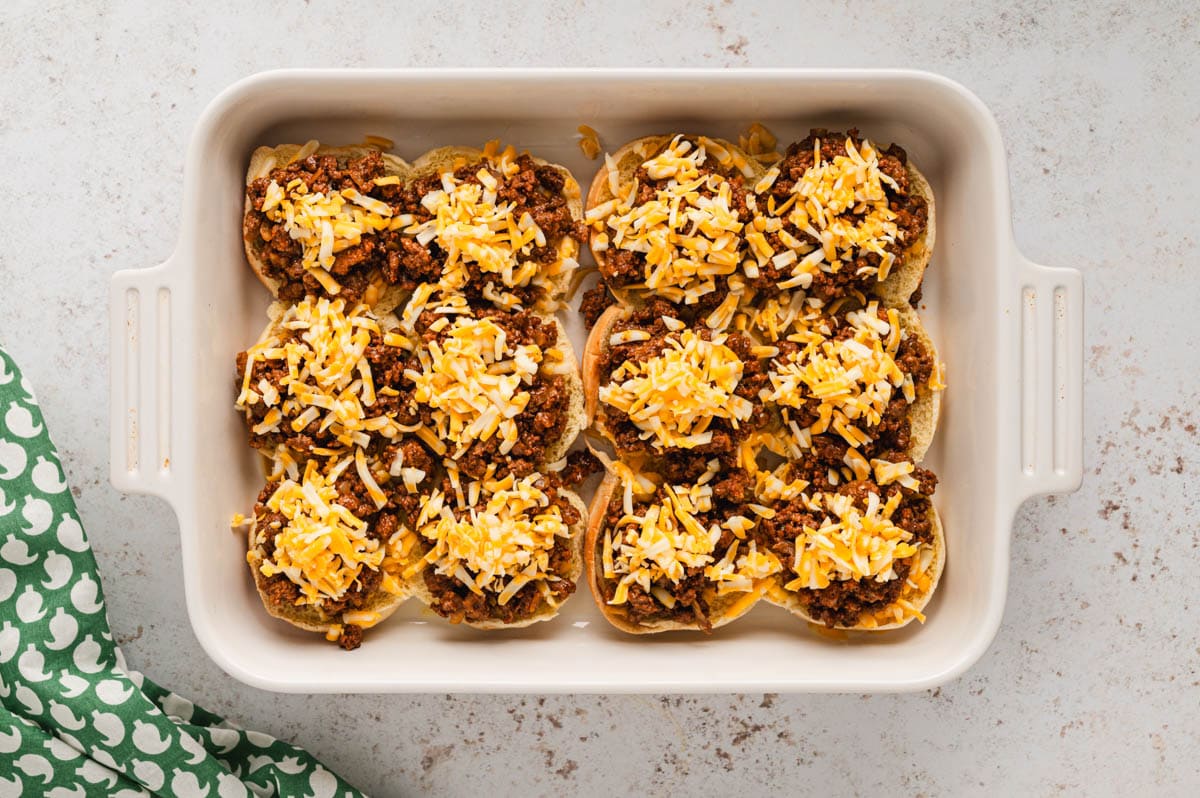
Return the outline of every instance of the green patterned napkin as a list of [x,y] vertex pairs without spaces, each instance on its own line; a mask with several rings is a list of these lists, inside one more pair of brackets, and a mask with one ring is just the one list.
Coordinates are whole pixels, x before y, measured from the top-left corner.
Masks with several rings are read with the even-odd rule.
[[224,798],[235,796],[358,796],[359,792],[300,749],[261,733],[242,730],[128,669],[109,629],[96,565],[32,390],[5,352],[0,349],[0,796],[43,795],[54,797],[151,795]]

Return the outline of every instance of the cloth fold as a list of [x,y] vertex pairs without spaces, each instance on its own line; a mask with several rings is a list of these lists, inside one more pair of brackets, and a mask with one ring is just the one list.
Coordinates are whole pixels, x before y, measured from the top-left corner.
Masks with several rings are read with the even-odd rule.
[[362,794],[298,747],[257,732],[243,730],[127,668],[110,632],[96,564],[33,391],[6,352],[0,349],[0,765],[0,797],[39,794],[53,797],[150,795],[225,798],[236,796],[309,796],[331,798]]

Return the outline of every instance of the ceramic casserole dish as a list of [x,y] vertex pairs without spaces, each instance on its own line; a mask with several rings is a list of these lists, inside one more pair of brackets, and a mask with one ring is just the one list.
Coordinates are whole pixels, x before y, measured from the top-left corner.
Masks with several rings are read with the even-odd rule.
[[[288,692],[524,692],[894,691],[927,688],[959,675],[983,654],[997,630],[1004,610],[1012,520],[1020,503],[1033,495],[1075,490],[1081,477],[1082,283],[1078,271],[1037,266],[1020,255],[1012,239],[1005,153],[996,123],[981,102],[963,87],[931,73],[882,70],[325,70],[260,73],[227,89],[204,112],[187,151],[179,243],[170,260],[153,268],[118,272],[111,283],[112,404],[111,476],[118,490],[161,496],[178,513],[188,611],[200,644],[223,669],[248,684]],[[509,632],[484,633],[448,624],[410,601],[351,654],[277,621],[263,612],[229,517],[250,507],[261,483],[256,457],[246,445],[244,424],[232,407],[234,355],[256,339],[266,320],[267,294],[245,263],[241,237],[244,176],[250,152],[258,145],[319,139],[333,144],[361,141],[366,134],[388,137],[405,159],[444,144],[478,145],[495,137],[570,168],[585,186],[598,166],[578,149],[577,125],[587,123],[612,147],[646,134],[685,130],[733,139],[752,121],[762,122],[784,142],[802,138],[810,127],[858,128],[875,140],[900,142],[930,180],[937,199],[937,245],[925,282],[922,314],[948,368],[942,419],[927,464],[943,477],[935,497],[947,534],[948,567],[923,625],[835,640],[812,632],[786,611],[766,604],[715,635],[626,636],[604,622],[583,587],[555,621]],[[579,350],[585,333],[577,313],[566,312],[567,326]]]

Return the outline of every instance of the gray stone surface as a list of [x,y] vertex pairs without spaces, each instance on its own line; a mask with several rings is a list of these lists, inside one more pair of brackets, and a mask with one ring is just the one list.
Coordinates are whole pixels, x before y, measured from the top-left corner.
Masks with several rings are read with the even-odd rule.
[[[908,13],[891,4],[827,2],[801,14],[791,2],[636,4],[633,16],[606,2],[599,14],[571,3],[529,3],[508,15],[480,14],[471,3],[414,4],[402,13],[387,3],[80,3],[6,2],[0,13],[0,187],[10,203],[0,234],[0,337],[37,387],[100,560],[115,632],[133,666],[233,719],[301,743],[376,795],[765,793],[973,795],[1004,786],[1009,794],[1195,794],[1200,780],[1200,639],[1196,625],[1200,448],[1195,342],[1200,337],[1197,154],[1200,149],[1200,16],[1194,3],[926,3]],[[1083,269],[1087,292],[1085,480],[1077,495],[1027,503],[1015,522],[1011,587],[1004,624],[990,652],[966,677],[933,692],[888,696],[582,697],[315,697],[271,695],[234,683],[206,658],[190,632],[183,603],[176,521],[167,507],[153,500],[118,495],[107,482],[107,283],[112,270],[153,265],[169,255],[177,232],[182,154],[198,112],[222,87],[252,72],[277,66],[562,65],[909,66],[940,71],[975,90],[997,115],[1010,156],[1016,240],[1032,260]]]

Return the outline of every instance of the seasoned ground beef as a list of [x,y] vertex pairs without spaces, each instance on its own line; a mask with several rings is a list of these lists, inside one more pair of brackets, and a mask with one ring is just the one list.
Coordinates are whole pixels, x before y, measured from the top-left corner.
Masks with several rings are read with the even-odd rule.
[[[668,482],[672,484],[688,484],[697,481],[705,472],[713,456],[692,450],[671,449],[655,461],[655,468],[661,471],[661,476]],[[732,458],[726,457],[726,461]]]
[[417,517],[431,486],[439,484],[440,478],[439,467],[440,463],[422,441],[414,437],[405,437],[398,441],[390,442],[382,451],[380,462],[389,468],[400,454],[403,468],[418,468],[427,475],[411,490],[402,479],[393,478],[384,486],[384,490],[389,492],[389,499],[398,510],[401,518],[408,519],[410,523]]
[[[389,507],[379,510],[367,492],[366,488],[352,468],[348,470],[337,480],[338,503],[367,523],[366,537],[384,541],[398,528],[398,522],[393,509]],[[345,612],[361,609],[372,592],[378,588],[383,575],[377,570],[363,568],[356,583],[339,599],[327,599],[320,603],[319,610],[325,617],[335,619]],[[281,514],[273,512],[267,507],[267,502],[280,484],[272,481],[260,493],[254,512],[258,530],[267,530],[261,542],[265,559],[274,557],[276,536],[286,527],[287,519]],[[284,574],[277,574],[266,579],[263,591],[267,602],[280,607],[294,607],[302,596],[300,588]]]
[[[884,183],[890,209],[897,215],[896,223],[900,231],[897,241],[886,248],[898,257],[924,234],[928,221],[928,207],[925,199],[908,192],[907,154],[898,145],[894,144],[879,152],[880,170],[894,180],[899,187],[899,191]],[[845,142],[848,137],[858,146],[863,142],[855,128],[844,133],[815,128],[805,139],[792,144],[779,164],[780,174],[768,192],[779,205],[788,200],[795,184],[814,163],[814,144],[819,138],[823,162],[845,153]],[[869,293],[875,284],[880,258],[876,253],[863,253],[833,273],[822,271],[815,275],[807,294],[825,301],[856,293]],[[769,261],[752,284],[761,290],[771,292],[778,290],[777,283],[791,276],[790,271],[784,274]],[[816,245],[816,239],[786,220],[783,229],[799,240]],[[786,249],[776,233],[769,233],[766,238],[776,252]],[[765,206],[768,197],[762,197],[760,207]],[[858,273],[865,268],[867,273]]]
[[[366,349],[365,354],[376,390],[376,400],[369,412],[376,415],[391,416],[398,424],[408,426],[418,421],[417,406],[413,398],[414,386],[409,378],[404,373],[406,369],[417,367],[416,357],[412,353],[398,347],[386,345],[372,332],[371,342]],[[395,391],[394,395],[389,392],[380,393],[381,388],[389,388]]]
[[[461,470],[470,477],[481,478],[491,464],[499,464],[519,477],[525,476],[544,464],[547,448],[561,437],[566,428],[569,399],[568,387],[564,377],[541,371],[531,385],[521,386],[531,394],[525,409],[514,419],[518,429],[517,443],[506,454],[499,451],[504,440],[498,434],[485,441],[476,441],[456,460]],[[554,320],[526,310],[515,312],[486,308],[475,311],[476,318],[488,318],[505,331],[507,344],[512,347],[535,345],[544,351],[558,345],[559,328]],[[425,342],[444,341],[451,331],[449,326],[436,331],[429,326],[441,316],[426,310],[418,319],[415,329]],[[417,419],[433,428],[433,410],[426,405],[413,404]]]
[[597,285],[585,292],[581,301],[580,310],[587,328],[591,329],[606,309],[617,301],[602,278]]
[[[432,610],[454,623],[496,620],[508,624],[528,618],[540,610],[545,600],[538,583],[530,583],[516,592],[505,605],[499,605],[496,592],[486,592],[482,595],[475,594],[456,578],[437,573],[432,566],[423,571],[423,580],[432,595]],[[554,604],[561,603],[575,591],[576,584],[569,578],[572,554],[571,541],[559,537],[550,553],[549,573],[558,578],[544,583]],[[557,507],[565,524],[569,526],[576,525],[582,520],[578,510],[559,495],[563,483],[557,474],[545,474],[534,484],[547,494],[552,505]],[[446,479],[442,488],[450,496],[453,492],[453,485]],[[467,511],[459,509],[454,511],[461,516]]]
[[688,568],[685,577],[671,589],[677,601],[675,608],[668,609],[638,585],[630,586],[624,611],[630,621],[639,625],[649,625],[664,621],[672,621],[684,624],[694,624],[702,631],[710,634],[712,630],[711,609],[703,594],[706,583],[702,568]]
[[588,449],[572,451],[568,456],[566,465],[558,475],[563,485],[571,487],[577,486],[593,474],[603,470],[603,465]]
[[[527,212],[544,234],[547,242],[545,246],[533,248],[522,257],[543,264],[553,263],[559,256],[559,242],[566,237],[583,243],[586,236],[585,227],[573,218],[564,193],[565,178],[559,170],[547,165],[539,165],[526,153],[517,158],[518,173],[506,178],[495,169],[479,161],[462,166],[452,173],[459,182],[479,184],[478,172],[485,167],[500,183],[496,193],[498,203],[515,203],[514,216],[519,219]],[[446,254],[435,240],[421,246],[414,238],[406,237],[399,248],[397,261],[386,276],[408,290],[423,282],[436,283],[441,279]],[[461,289],[474,306],[486,306],[492,303],[481,294],[491,284],[495,290],[513,293],[527,308],[542,298],[534,286],[502,286],[501,275],[482,272],[474,261],[465,263],[469,276],[468,284]],[[420,202],[430,192],[443,190],[441,175],[431,173],[404,187],[400,204],[401,211],[413,215],[418,224],[433,216]]]
[[[600,259],[599,266],[604,279],[613,286],[621,287],[644,282],[646,278],[646,259],[644,253],[623,249],[617,246],[609,246]],[[697,168],[700,175],[719,174],[730,184],[730,208],[736,213],[743,224],[749,223],[753,216],[746,203],[747,191],[741,171],[733,165],[722,166],[710,158]],[[656,199],[656,191],[666,188],[669,179],[652,179],[644,167],[638,167],[634,176],[638,184],[638,193],[635,200],[639,206]],[[727,276],[716,276],[716,290],[705,295],[699,301],[695,309],[705,313],[718,306],[729,292]],[[701,196],[713,196],[714,192],[705,185],[697,190]]]
[[354,650],[360,647],[363,639],[363,629],[357,625],[351,624],[343,626],[342,631],[338,639],[338,644],[344,650],[349,651]]
[[[711,609],[705,597],[710,584],[704,575],[702,567],[687,568],[685,577],[677,583],[664,582],[656,583],[677,600],[675,607],[668,609],[656,598],[638,585],[630,585],[627,602],[623,606],[626,617],[633,623],[644,625],[667,620],[696,625],[703,631],[711,632]],[[740,468],[720,471],[713,479],[713,497],[711,510],[697,515],[698,522],[706,528],[723,522],[733,515],[755,516],[746,505],[754,501],[753,492],[754,479]],[[609,534],[624,516],[623,493],[618,490],[614,494],[606,510],[602,534]],[[736,538],[732,533],[726,530],[717,544],[715,557],[720,558]],[[599,573],[597,578],[606,599],[612,599],[617,581],[606,579]],[[643,514],[650,505],[644,501],[635,501],[634,514]],[[700,478],[698,473],[691,481]]]
[[[906,459],[911,440],[910,406],[900,389],[895,389],[878,425],[869,427],[861,419],[858,426],[873,439],[859,450],[868,459],[879,458],[893,460]],[[932,352],[914,335],[909,335],[900,343],[894,359],[901,371],[912,376],[914,385],[920,386],[928,382],[931,377],[934,364]],[[813,436],[813,447],[822,447],[825,451],[819,453],[823,463],[841,465],[846,449],[844,440],[832,433]],[[820,401],[814,397],[808,397],[797,407],[785,407],[787,418],[802,428],[811,427],[819,418]],[[853,336],[854,329],[843,314],[836,314],[830,318],[833,338],[838,340]],[[801,349],[799,344],[784,340],[777,343],[779,355],[772,359],[769,368],[777,368]],[[887,321],[887,310],[880,307],[878,317]],[[884,457],[885,453],[904,453],[897,457]],[[769,378],[764,376],[761,384],[769,385]]]
[[[807,613],[818,622],[830,627],[855,625],[864,614],[870,614],[886,608],[899,597],[910,568],[910,561],[895,562],[896,578],[880,583],[873,579],[834,581],[821,590],[801,590],[797,593]],[[882,488],[871,481],[847,482],[834,488],[827,485],[810,490],[826,490],[852,497],[856,505],[865,509],[870,493],[878,493],[885,502],[897,492],[902,494],[901,502],[891,519],[895,525],[913,534],[915,542],[930,543],[932,539],[928,494],[915,493],[894,484]],[[785,568],[785,581],[797,575],[794,569],[795,543],[806,527],[819,528],[822,521],[821,514],[812,512],[798,501],[778,503],[773,518],[761,520],[754,533],[760,545],[776,555]],[[919,467],[914,475],[931,494],[936,485],[936,478],[928,471]]]
[[[544,598],[537,583],[531,583],[520,589],[503,605],[498,604],[496,593],[474,594],[457,579],[441,575],[429,568],[423,572],[424,583],[433,595],[432,610],[454,623],[494,620],[509,624],[531,617],[543,606]],[[569,579],[564,578],[546,583],[551,599],[559,604],[575,591],[575,583]]]
[[[291,238],[281,223],[271,221],[261,210],[266,191],[272,181],[285,188],[292,179],[301,179],[312,193],[327,193],[352,188],[363,194],[385,202],[397,211],[401,193],[400,186],[375,186],[374,180],[385,175],[384,164],[380,153],[373,150],[360,157],[351,158],[317,155],[274,169],[266,176],[253,181],[246,187],[246,196],[251,204],[244,217],[244,236],[251,249],[262,262],[265,275],[280,282],[279,299],[293,304],[307,295],[327,296],[325,289],[302,265],[302,245]],[[398,231],[380,231],[363,237],[362,244],[340,252],[330,270],[341,287],[338,296],[352,304],[361,300],[373,273],[394,273],[399,259],[400,237]]]
[[[366,410],[373,415],[390,415],[402,426],[417,422],[416,406],[412,398],[413,386],[403,371],[413,366],[412,354],[397,347],[385,345],[377,333],[372,332],[365,354],[377,390],[376,404]],[[253,427],[263,421],[270,408],[262,400],[247,406],[248,414],[246,418],[250,446],[268,452],[282,444],[301,456],[310,453],[314,447],[341,448],[342,444],[336,440],[341,428],[328,427],[322,431],[320,419],[311,422],[298,432],[290,424],[294,415],[280,422],[276,431],[261,434],[253,432]],[[289,373],[287,361],[282,359],[257,359],[252,369],[251,384],[256,390],[260,380],[265,379],[280,393],[281,401],[289,396],[289,386],[283,382]],[[242,351],[236,357],[235,389],[240,392],[248,354]],[[375,454],[381,444],[380,436],[374,435],[367,454]],[[299,340],[300,331],[284,331],[283,334]],[[398,391],[396,395],[378,392],[386,386]]]
[[[714,457],[720,458],[723,464],[732,466],[736,457],[736,447],[746,436],[766,422],[766,412],[761,403],[759,393],[769,383],[764,363],[750,352],[753,343],[744,333],[732,332],[727,335],[724,345],[731,349],[743,363],[743,372],[734,394],[753,403],[754,409],[750,418],[735,425],[728,419],[715,419],[708,428],[713,434],[709,443],[686,450],[670,447],[662,451],[654,441],[641,439],[642,431],[625,413],[607,405],[602,406],[605,424],[620,451],[643,453],[657,457],[683,454],[696,461],[686,467],[703,469],[703,464]],[[650,339],[605,347],[599,365],[601,384],[609,383],[613,373],[625,362],[642,363],[660,355],[669,348],[665,339],[680,334],[670,330],[663,320],[664,316],[679,318],[673,305],[661,300],[652,300],[613,326],[613,333],[635,328],[650,333]],[[696,323],[692,329],[706,340],[711,340],[715,333],[702,323]]]

